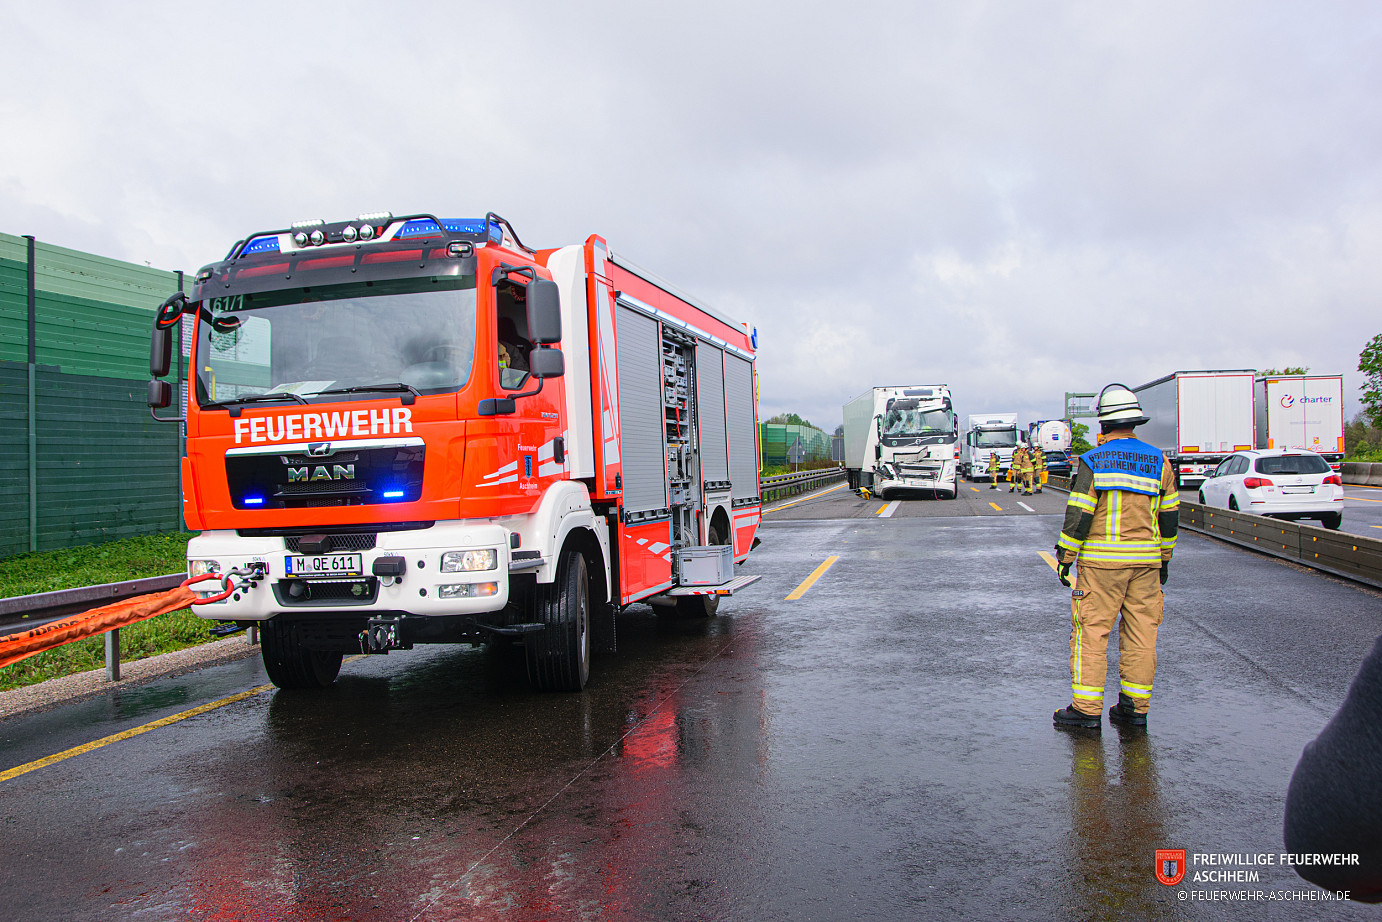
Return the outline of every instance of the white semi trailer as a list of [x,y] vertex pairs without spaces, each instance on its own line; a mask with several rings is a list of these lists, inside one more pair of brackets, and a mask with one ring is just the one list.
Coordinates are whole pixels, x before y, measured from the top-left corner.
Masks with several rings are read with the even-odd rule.
[[874,387],[843,406],[845,462],[850,488],[880,496],[915,491],[953,499],[957,496],[958,426],[948,385],[920,385],[916,386]]
[[971,479],[986,478],[991,455],[995,453],[999,456],[999,478],[1004,477],[1011,466],[1012,453],[1019,443],[1021,434],[1018,428],[1018,417],[1016,413],[970,414],[961,450],[961,465],[965,475]]
[[1256,447],[1304,449],[1320,453],[1337,470],[1344,454],[1343,380],[1341,375],[1271,375],[1257,378],[1255,391]]
[[1253,390],[1256,373],[1252,370],[1210,370],[1206,371],[1179,371],[1133,389],[1149,422],[1136,430],[1138,438],[1160,449],[1172,462],[1181,485],[1193,485],[1203,481],[1209,471],[1230,454],[1253,448],[1255,438]]

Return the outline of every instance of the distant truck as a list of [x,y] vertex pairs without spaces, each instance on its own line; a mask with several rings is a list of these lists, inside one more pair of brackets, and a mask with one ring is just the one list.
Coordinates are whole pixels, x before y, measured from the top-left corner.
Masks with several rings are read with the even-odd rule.
[[999,472],[1000,478],[1006,474],[1011,465],[1012,454],[1019,441],[1018,417],[1016,413],[989,413],[970,415],[961,450],[961,463],[965,476],[972,480],[980,478],[989,478],[987,473],[991,455],[997,453],[999,457]]
[[1040,446],[1045,452],[1056,451],[1068,451],[1072,441],[1071,427],[1066,420],[1040,420],[1029,424],[1027,442],[1030,447]]
[[1255,391],[1256,447],[1306,449],[1319,453],[1337,470],[1344,456],[1343,376],[1273,375],[1257,377]]
[[899,492],[924,491],[951,499],[957,496],[956,473],[958,458],[958,422],[953,410],[950,391],[947,385],[874,387],[843,406],[845,463],[850,489],[867,491],[880,497]]
[[1199,484],[1217,464],[1235,451],[1248,450],[1254,446],[1255,436],[1253,392],[1256,372],[1252,370],[1209,370],[1205,371],[1178,371],[1133,389],[1149,422],[1136,430],[1138,438],[1161,449],[1171,462],[1181,485]]

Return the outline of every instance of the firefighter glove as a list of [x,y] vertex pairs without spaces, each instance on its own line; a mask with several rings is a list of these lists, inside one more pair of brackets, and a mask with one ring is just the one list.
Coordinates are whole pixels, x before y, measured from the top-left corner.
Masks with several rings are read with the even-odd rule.
[[1058,578],[1062,585],[1069,587],[1073,585],[1069,578],[1070,571],[1073,563],[1067,562],[1058,564],[1057,571]]
[[1161,562],[1160,573],[1160,582],[1162,586],[1167,582],[1169,575],[1169,560]]

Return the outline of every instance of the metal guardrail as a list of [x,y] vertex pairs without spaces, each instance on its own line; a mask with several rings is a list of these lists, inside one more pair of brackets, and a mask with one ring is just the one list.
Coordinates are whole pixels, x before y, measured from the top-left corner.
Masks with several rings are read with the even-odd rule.
[[80,613],[102,605],[114,603],[150,593],[163,592],[176,588],[187,578],[185,572],[166,575],[0,599],[0,634],[36,627],[72,614]]
[[[151,593],[164,592],[177,588],[186,578],[185,572],[166,575],[0,599],[0,635],[33,628],[104,605],[115,603]],[[104,631],[104,658],[107,679],[117,681],[120,673],[120,629]]]
[[1299,523],[1181,501],[1180,523],[1183,527],[1277,557],[1382,589],[1382,540],[1370,538]]
[[[1182,528],[1204,534],[1266,554],[1382,589],[1382,540],[1365,537],[1285,520],[1207,506],[1182,500],[1179,505],[1179,523]],[[1051,478],[1051,485],[1068,492],[1070,482],[1065,478]]]
[[763,501],[777,500],[792,495],[813,490],[825,485],[845,479],[845,471],[842,467],[761,478],[759,482],[760,496]]

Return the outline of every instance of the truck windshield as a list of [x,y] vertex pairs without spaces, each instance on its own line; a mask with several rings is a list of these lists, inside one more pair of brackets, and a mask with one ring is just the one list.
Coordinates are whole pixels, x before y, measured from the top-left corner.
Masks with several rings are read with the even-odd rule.
[[200,321],[196,357],[197,401],[202,406],[253,399],[261,403],[281,394],[285,401],[299,402],[330,390],[329,400],[377,399],[392,392],[441,393],[461,389],[469,380],[475,349],[476,299],[475,278],[471,276],[394,280],[297,288],[209,299],[204,303],[215,323]]
[[1016,436],[1016,428],[1011,429],[991,430],[978,430],[975,434],[975,446],[983,448],[1006,448],[1015,447],[1017,443]]
[[930,435],[949,434],[953,432],[953,417],[951,411],[947,409],[926,410],[893,408],[888,410],[884,418],[883,435],[889,438],[921,437]]

